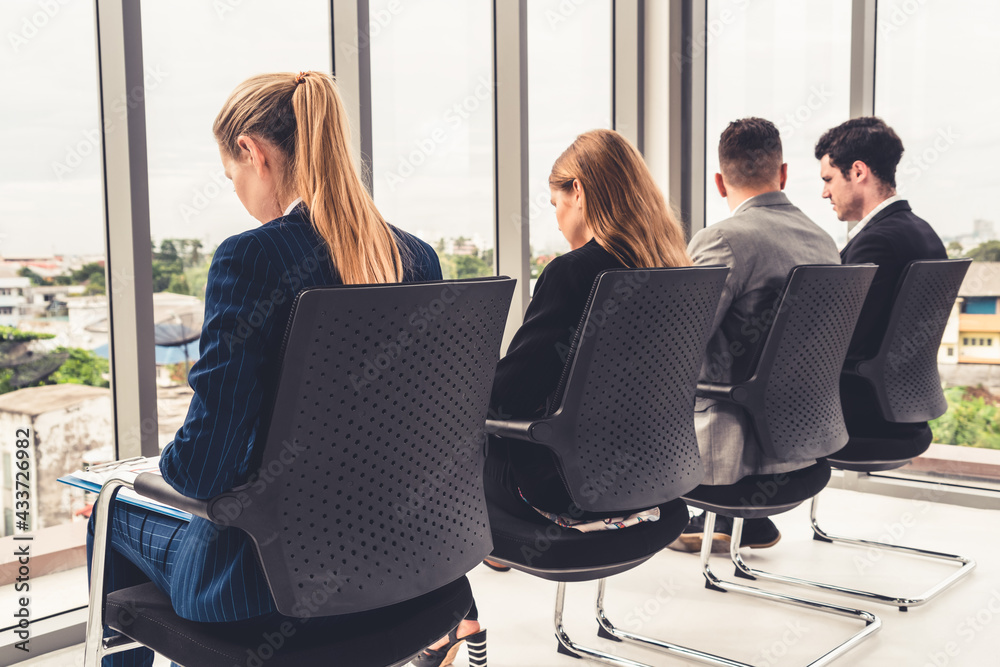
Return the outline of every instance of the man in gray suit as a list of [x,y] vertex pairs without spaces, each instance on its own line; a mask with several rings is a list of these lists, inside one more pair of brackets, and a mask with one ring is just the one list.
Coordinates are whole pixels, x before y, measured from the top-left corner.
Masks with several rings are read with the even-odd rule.
[[[714,178],[719,194],[726,198],[733,216],[696,233],[687,248],[695,265],[727,265],[730,269],[714,321],[701,380],[727,383],[747,380],[770,326],[773,310],[792,267],[803,264],[840,264],[839,252],[832,238],[789,201],[783,191],[787,176],[779,132],[771,122],[757,117],[733,121],[721,135],[719,147],[720,171]],[[697,435],[706,475],[704,485],[730,485],[749,475],[779,474],[806,467],[813,462],[789,463],[767,457],[756,445],[753,429],[743,408],[698,398],[695,409]],[[769,519],[746,521],[741,545],[759,548],[773,546],[781,535]],[[672,548],[691,552],[700,548],[704,520],[698,515]],[[715,551],[727,551],[732,520],[718,516],[713,542]]]

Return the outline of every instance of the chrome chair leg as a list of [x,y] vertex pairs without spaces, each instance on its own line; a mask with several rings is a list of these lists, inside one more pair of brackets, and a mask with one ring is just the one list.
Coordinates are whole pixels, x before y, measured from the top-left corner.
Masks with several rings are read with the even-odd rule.
[[568,635],[563,624],[563,613],[565,601],[565,589],[567,585],[563,582],[559,582],[557,586],[556,602],[554,618],[556,638],[561,646],[571,655],[621,667],[651,667],[651,666],[620,657],[595,649],[576,644]]
[[[952,563],[959,564],[959,569],[917,597],[910,598],[887,595],[777,574],[751,568],[743,560],[737,550],[731,553],[732,560],[741,575],[748,578],[761,579],[832,592],[899,607],[900,611],[906,611],[910,607],[923,605],[967,575],[976,567],[976,562],[971,559],[956,555],[875,541],[828,534],[819,525],[817,521],[818,496],[814,496],[810,507],[810,518],[815,540],[880,549]],[[743,520],[737,520],[741,525]]]
[[114,475],[104,485],[94,506],[95,518],[95,531],[93,545],[91,578],[84,662],[84,667],[100,667],[103,657],[142,646],[121,634],[104,638],[104,597],[105,567],[109,542],[110,507],[120,488],[132,488],[131,480],[135,475],[130,473],[129,477]]
[[[808,664],[808,667],[819,667],[831,663],[881,628],[881,620],[873,613],[812,600],[774,593],[737,583],[722,580],[713,573],[709,564],[716,514],[706,511],[701,556],[702,570],[706,580],[706,587],[718,591],[739,593],[773,601],[864,621],[865,627],[847,640]],[[605,580],[600,581],[597,602],[597,620],[606,632],[623,641],[635,643],[682,657],[713,665],[721,665],[725,667],[753,667],[747,663],[735,661],[716,655],[626,631],[615,627],[608,618],[603,607]],[[731,553],[737,553],[742,531],[742,520],[736,520],[734,524],[731,542]]]

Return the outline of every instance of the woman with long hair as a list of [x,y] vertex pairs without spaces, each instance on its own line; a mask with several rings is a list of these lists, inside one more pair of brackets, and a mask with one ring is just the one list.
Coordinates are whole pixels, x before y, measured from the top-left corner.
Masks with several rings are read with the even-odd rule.
[[[213,129],[225,171],[243,205],[262,225],[226,239],[215,252],[208,275],[200,357],[188,376],[194,393],[184,425],[161,454],[160,468],[165,480],[182,495],[205,500],[247,482],[255,447],[263,445],[265,422],[276,386],[282,337],[294,298],[301,289],[316,286],[434,280],[442,278],[438,258],[429,245],[385,222],[366,190],[351,155],[348,118],[331,75],[317,72],[263,74],[250,78],[235,88],[216,118]],[[281,622],[249,537],[239,529],[222,527],[195,516],[188,522],[116,502],[112,506],[107,586],[110,591],[153,580],[168,595],[177,614],[192,621],[230,623],[251,633]],[[153,654],[147,648],[107,656],[103,666],[152,665]],[[93,522],[88,537],[88,557],[92,552]]]
[[[690,262],[681,226],[663,197],[638,150],[619,133],[608,130],[595,130],[581,134],[554,163],[548,180],[558,227],[569,243],[572,251],[553,259],[539,276],[523,322],[498,366],[491,398],[491,413],[500,418],[526,419],[547,413],[564,368],[574,329],[579,323],[597,274],[608,269],[688,266]],[[497,503],[516,516],[539,517],[532,506],[551,514],[568,515],[571,501],[562,481],[554,455],[545,448],[506,438],[491,438],[485,473],[486,493],[489,503]],[[482,631],[477,621],[468,617],[451,636],[438,642],[415,662],[419,667],[437,667],[451,663],[462,639],[475,637]],[[488,561],[490,568],[502,569]]]

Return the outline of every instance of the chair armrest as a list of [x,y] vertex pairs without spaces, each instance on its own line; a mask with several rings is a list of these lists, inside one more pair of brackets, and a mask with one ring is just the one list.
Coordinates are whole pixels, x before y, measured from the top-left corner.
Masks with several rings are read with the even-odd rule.
[[696,390],[696,396],[702,398],[717,400],[737,404],[742,404],[746,401],[747,395],[746,389],[741,385],[736,385],[716,383],[698,382]]
[[847,359],[842,370],[842,374],[863,377],[870,380],[873,369],[872,364],[870,359]]
[[544,444],[550,441],[554,430],[551,425],[544,421],[520,420],[496,420],[486,419],[486,430],[488,434],[511,438]]
[[177,491],[166,482],[161,475],[147,472],[138,474],[134,482],[134,491],[143,496],[150,498],[200,517],[211,520],[208,508],[209,502],[184,496]]

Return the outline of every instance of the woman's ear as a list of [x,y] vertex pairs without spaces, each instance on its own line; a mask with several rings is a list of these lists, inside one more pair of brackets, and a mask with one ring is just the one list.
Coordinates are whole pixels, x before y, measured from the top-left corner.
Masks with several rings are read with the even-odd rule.
[[252,137],[245,135],[241,135],[237,140],[237,144],[240,150],[242,159],[250,161],[254,168],[259,178],[263,179],[268,169],[268,166],[265,153],[261,144]]
[[584,203],[585,199],[584,191],[581,183],[579,179],[574,179],[573,186],[574,200],[578,208],[582,208]]

